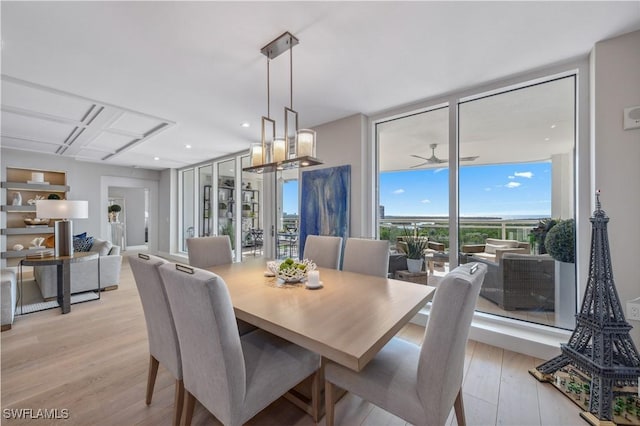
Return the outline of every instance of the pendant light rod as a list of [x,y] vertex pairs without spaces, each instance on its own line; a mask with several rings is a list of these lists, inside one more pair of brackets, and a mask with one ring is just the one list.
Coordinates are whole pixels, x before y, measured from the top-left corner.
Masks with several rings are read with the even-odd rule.
[[293,110],[293,68],[292,49],[292,45],[291,43],[289,47],[290,57],[290,109]]
[[270,60],[271,59],[267,58],[267,117],[270,118]]

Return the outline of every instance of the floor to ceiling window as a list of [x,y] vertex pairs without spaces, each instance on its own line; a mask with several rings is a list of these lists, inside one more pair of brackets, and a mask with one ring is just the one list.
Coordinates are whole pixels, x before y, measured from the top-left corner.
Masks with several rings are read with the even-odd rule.
[[460,102],[459,109],[459,234],[462,261],[474,261],[486,264],[489,270],[482,288],[477,307],[478,311],[566,328],[573,328],[575,309],[575,263],[563,264],[547,253],[544,240],[547,228],[555,221],[574,219],[575,90],[575,76],[571,76]]
[[[441,252],[445,254],[449,246],[449,173],[448,154],[449,148],[448,125],[448,107],[442,107],[379,123],[376,126],[378,144],[379,184],[379,238],[389,240],[393,248],[398,238],[406,234],[425,237],[444,246]],[[431,254],[426,266],[434,273],[444,274],[448,269],[448,263],[443,255]],[[397,247],[402,253],[402,246]]]
[[187,250],[186,239],[195,236],[195,220],[194,216],[195,196],[195,173],[193,168],[180,171],[181,191],[181,217],[180,215],[181,227],[180,250],[186,252]]
[[249,166],[249,157],[245,154],[217,160],[184,169],[179,171],[181,197],[181,230],[179,251],[187,253],[186,239],[195,236],[202,237],[218,235],[228,235],[234,252],[234,260],[239,261],[246,257],[263,256],[263,217],[262,206],[264,198],[263,187],[263,175],[255,173],[243,172],[241,168]]
[[[461,263],[474,261],[487,264],[488,270],[476,310],[495,315],[564,328],[573,328],[576,305],[575,265],[556,260],[545,250],[544,237],[556,222],[574,220],[575,216],[576,78],[574,74],[490,92],[451,99],[458,125],[457,134],[450,131],[448,107],[425,108],[420,112],[375,122],[378,153],[378,236],[394,242],[406,232],[443,244],[426,251],[424,269],[430,283],[435,284],[449,269],[448,259],[452,258]],[[458,241],[450,241],[449,233],[456,231]],[[458,256],[451,257],[450,247],[456,247]],[[458,211],[450,211],[452,205],[457,206]],[[458,158],[449,158],[456,151]]]

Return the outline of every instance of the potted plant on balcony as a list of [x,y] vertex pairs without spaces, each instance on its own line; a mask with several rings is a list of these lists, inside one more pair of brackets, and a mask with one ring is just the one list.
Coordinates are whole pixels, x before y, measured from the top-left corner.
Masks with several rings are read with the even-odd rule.
[[556,261],[555,274],[555,303],[556,325],[563,327],[573,328],[575,325],[576,298],[575,265],[575,223],[574,219],[568,219],[564,220],[560,220],[547,232],[544,244],[547,252]]
[[409,272],[415,273],[421,271],[424,259],[424,253],[428,246],[428,237],[424,236],[417,236],[411,235],[405,228],[403,237],[402,239],[406,246],[404,248],[407,259],[407,268]]

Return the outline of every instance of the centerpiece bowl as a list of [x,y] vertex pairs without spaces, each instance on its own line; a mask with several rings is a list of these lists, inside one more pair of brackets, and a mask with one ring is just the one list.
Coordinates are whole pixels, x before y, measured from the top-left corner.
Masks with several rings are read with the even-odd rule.
[[267,267],[277,278],[285,283],[293,283],[302,282],[306,280],[308,272],[316,269],[316,265],[313,261],[306,259],[299,261],[295,261],[292,259],[288,258],[282,261],[271,261],[267,263]]

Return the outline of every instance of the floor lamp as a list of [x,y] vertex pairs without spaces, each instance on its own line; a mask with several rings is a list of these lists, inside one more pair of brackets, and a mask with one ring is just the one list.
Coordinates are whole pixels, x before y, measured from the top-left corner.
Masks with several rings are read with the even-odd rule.
[[36,216],[40,218],[60,218],[55,223],[55,256],[72,256],[74,252],[73,241],[73,231],[71,219],[88,218],[88,201],[56,200],[38,200],[36,203]]

